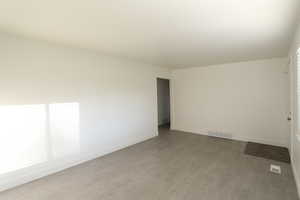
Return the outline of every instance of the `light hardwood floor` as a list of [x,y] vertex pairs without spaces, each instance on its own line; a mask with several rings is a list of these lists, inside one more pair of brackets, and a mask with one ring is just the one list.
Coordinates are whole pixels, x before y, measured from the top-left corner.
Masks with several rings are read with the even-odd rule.
[[[161,129],[160,136],[119,151],[41,179],[4,192],[0,193],[0,200],[294,200],[298,199],[296,188],[290,164],[271,161],[266,159],[249,156],[242,154],[246,143],[198,135]],[[282,175],[273,174],[269,172],[270,163],[279,164],[282,168]]]

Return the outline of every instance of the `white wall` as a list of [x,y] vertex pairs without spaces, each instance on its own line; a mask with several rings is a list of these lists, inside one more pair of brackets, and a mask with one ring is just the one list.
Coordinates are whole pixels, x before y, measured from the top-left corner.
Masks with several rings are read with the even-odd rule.
[[170,123],[170,91],[169,80],[165,79],[158,79],[157,82],[157,86],[158,112],[158,125],[162,125],[168,123]]
[[262,60],[203,67],[198,67],[187,69],[179,69],[172,72],[172,123],[171,125],[173,129],[202,134],[213,135],[241,140],[258,142],[283,146],[288,146],[289,142],[289,126],[286,118],[288,114],[289,106],[289,99],[287,65],[287,58],[275,58],[268,60]]
[[169,70],[144,64],[102,56],[90,51],[57,46],[41,42],[32,41],[11,36],[0,33],[0,106],[9,105],[21,105],[78,102],[80,110],[80,152],[74,155],[57,160],[50,160],[44,163],[0,176],[0,190],[20,184],[79,163],[108,153],[142,141],[157,135],[157,98],[156,77],[162,77],[169,78]]
[[297,103],[297,101],[299,101],[297,97],[297,52],[300,47],[300,25],[299,25],[294,38],[293,42],[292,42],[289,54],[290,62],[289,74],[290,76],[290,109],[292,114],[291,129],[291,157],[293,170],[297,185],[298,191],[299,194],[300,190],[300,140],[296,138],[298,133],[299,135],[299,128],[298,123],[297,123],[299,119],[298,115],[299,115],[297,108],[298,108]]

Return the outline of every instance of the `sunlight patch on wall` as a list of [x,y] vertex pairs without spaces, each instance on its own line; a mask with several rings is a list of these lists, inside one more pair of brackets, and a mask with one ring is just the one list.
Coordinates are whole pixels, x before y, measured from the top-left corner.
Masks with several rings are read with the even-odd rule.
[[1,162],[0,169],[0,173],[4,173],[10,171],[12,171],[46,161],[47,157],[46,140],[45,141],[46,133],[46,124],[45,105],[19,105],[15,106],[0,106],[0,156]]
[[80,152],[79,129],[79,103],[57,103],[55,104],[21,105],[16,105],[0,106],[0,157],[1,161],[0,168],[0,174],[10,172],[38,164],[46,162],[53,159],[59,158],[76,153]]
[[49,104],[49,123],[51,143],[52,157],[57,158],[76,153],[78,153],[80,143],[79,142],[79,109],[78,103],[59,103],[55,104]]

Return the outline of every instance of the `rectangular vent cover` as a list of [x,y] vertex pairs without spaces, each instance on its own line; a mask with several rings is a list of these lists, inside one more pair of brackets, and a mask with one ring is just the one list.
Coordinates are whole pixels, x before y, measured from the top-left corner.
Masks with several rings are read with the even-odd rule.
[[280,166],[271,164],[270,166],[270,170],[272,173],[281,174],[281,167]]

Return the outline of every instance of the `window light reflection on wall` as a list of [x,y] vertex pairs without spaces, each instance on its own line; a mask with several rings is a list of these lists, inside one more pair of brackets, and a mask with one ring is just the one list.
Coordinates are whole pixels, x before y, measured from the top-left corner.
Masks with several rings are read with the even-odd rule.
[[80,152],[79,129],[79,103],[56,103],[54,104],[19,105],[14,105],[0,106],[0,157],[1,161],[0,168],[0,174],[14,171],[48,161],[54,159],[60,158]]

